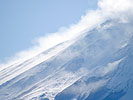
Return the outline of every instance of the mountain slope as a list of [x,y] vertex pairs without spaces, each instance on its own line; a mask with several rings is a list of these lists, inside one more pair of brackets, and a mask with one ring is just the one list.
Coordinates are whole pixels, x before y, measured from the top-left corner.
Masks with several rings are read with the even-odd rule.
[[[0,100],[31,100],[29,99],[36,100],[49,100],[47,99],[53,100],[55,97],[55,100],[111,100],[113,99],[118,100],[122,97],[132,95],[132,73],[131,69],[133,64],[132,63],[133,58],[132,57],[132,41],[130,35],[132,31],[132,25],[128,23],[121,23],[111,20],[104,23],[92,30],[84,33],[75,39],[60,44],[20,64],[16,64],[11,66],[10,67],[0,71],[0,76],[1,74],[0,81],[1,85],[0,86]],[[123,46],[126,42],[128,45]],[[105,27],[109,25],[112,26]]]
[[[35,52],[34,56],[27,57],[23,56],[25,60],[21,59],[14,61],[9,64],[6,64],[0,67],[0,100],[131,100],[133,97],[133,49],[133,22],[132,18],[133,14],[133,0],[99,0],[98,4],[98,8],[94,11],[90,11],[84,16],[81,19],[76,25],[72,25],[69,29],[65,29],[63,34],[54,34],[54,36],[58,38],[54,40],[62,39],[49,46],[51,48],[47,49],[47,50],[43,48],[42,50]],[[34,52],[28,52],[28,55],[32,54]],[[49,40],[47,43],[49,44]]]

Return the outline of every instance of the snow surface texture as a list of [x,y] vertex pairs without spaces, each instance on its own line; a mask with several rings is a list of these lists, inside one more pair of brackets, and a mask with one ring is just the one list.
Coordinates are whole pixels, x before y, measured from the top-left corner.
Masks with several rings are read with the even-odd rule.
[[[133,27],[133,19],[132,21],[133,13],[133,7],[132,9],[133,1],[131,0],[101,0],[98,2],[99,8],[95,11],[89,11],[81,20],[78,24],[73,26],[68,29],[64,30],[63,34],[56,34],[49,40],[57,38],[58,42],[54,41],[44,50],[41,45],[48,39],[44,39],[40,40],[43,41],[36,50],[25,52],[21,54],[26,54],[28,53],[32,55],[28,57],[26,56],[20,57],[6,64],[1,64],[0,71],[0,100],[131,100],[133,97]],[[33,51],[34,53],[32,56]]]

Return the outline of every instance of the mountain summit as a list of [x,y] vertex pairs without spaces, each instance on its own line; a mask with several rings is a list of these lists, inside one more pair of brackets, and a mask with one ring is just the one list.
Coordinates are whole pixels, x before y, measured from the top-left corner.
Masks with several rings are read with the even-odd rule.
[[[78,32],[81,33],[72,38],[64,41],[40,53],[33,57],[20,62],[13,63],[7,67],[0,69],[0,100],[131,100],[133,97],[133,32],[132,9],[129,9],[128,6],[122,6],[126,9],[116,10],[112,13],[112,10],[108,9],[100,10],[99,9],[94,12],[91,12],[91,14],[97,15],[100,21],[93,23],[92,27],[88,31],[85,26],[83,29],[85,30]],[[113,1],[109,3],[112,3],[116,0],[102,0],[98,3],[101,8],[102,9],[107,7],[103,5],[103,1],[107,6],[109,1]],[[124,2],[126,0],[117,0]],[[83,18],[88,18],[88,15]],[[104,16],[100,17],[102,13]],[[114,11],[114,7],[111,6]],[[111,13],[105,13],[110,11]],[[129,10],[130,14],[127,13]]]

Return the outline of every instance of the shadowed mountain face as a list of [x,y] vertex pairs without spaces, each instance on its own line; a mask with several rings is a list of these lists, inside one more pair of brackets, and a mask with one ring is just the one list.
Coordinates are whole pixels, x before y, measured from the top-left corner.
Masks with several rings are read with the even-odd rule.
[[75,39],[64,42],[50,49],[45,51],[38,55],[21,63],[17,63],[7,68],[0,71],[0,100],[131,100],[133,97],[133,39],[132,34],[133,32],[132,23],[123,23],[116,21],[109,20],[90,31],[84,33]]
[[[112,65],[110,65],[113,69],[114,70],[110,69],[108,64],[105,68],[104,70],[103,66],[100,66],[93,71],[93,76],[92,73],[85,76],[80,79],[70,86],[63,90],[63,91],[56,95],[55,100],[126,100],[131,100],[131,98],[133,98],[133,59],[133,43],[132,38],[130,41],[130,42],[126,47],[121,49],[115,53],[114,54],[110,61],[113,62]],[[109,73],[106,73],[106,71],[107,71]],[[115,66],[116,68],[112,67]],[[106,67],[107,67],[109,68],[106,69]],[[117,60],[120,59],[122,60]],[[109,71],[106,70],[111,70]],[[102,72],[104,73],[101,73]]]

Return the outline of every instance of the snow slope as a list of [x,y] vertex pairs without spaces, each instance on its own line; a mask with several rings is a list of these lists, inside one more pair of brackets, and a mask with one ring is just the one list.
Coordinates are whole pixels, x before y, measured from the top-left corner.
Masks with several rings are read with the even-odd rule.
[[[128,34],[132,34],[127,32],[127,28],[130,29],[130,32],[133,32],[131,24],[124,23],[120,23],[115,21],[109,20],[111,21],[107,21],[94,29],[83,34],[75,39],[60,44],[30,59],[19,64],[15,64],[7,68],[0,71],[0,100],[55,100],[113,100],[119,100],[122,96],[123,98],[132,97],[132,84],[133,80],[132,73],[133,75],[132,67],[133,63],[132,62],[133,58],[132,56],[133,52],[132,43],[133,38]],[[109,24],[113,24],[109,27],[103,30],[103,28]],[[129,44],[122,48],[122,45],[126,43]]]
[[[16,62],[8,66],[0,68],[0,100],[131,100],[133,97],[133,35],[133,30],[132,9],[128,8],[132,7],[130,0],[118,0],[116,1],[120,1],[114,5],[116,0],[105,0],[100,0],[103,2],[99,2],[99,7],[95,12],[91,12],[82,19],[78,27],[72,28],[72,32],[77,32],[77,28],[79,28],[78,35],[73,36],[73,38],[67,39],[64,41],[32,57],[23,61]],[[118,9],[119,4],[123,5]],[[89,25],[91,21],[94,25]],[[90,19],[91,17],[91,13],[94,18]]]

